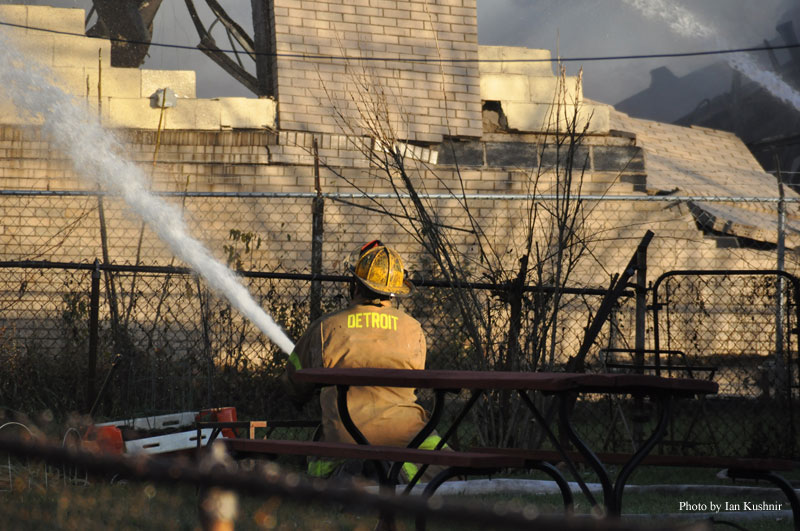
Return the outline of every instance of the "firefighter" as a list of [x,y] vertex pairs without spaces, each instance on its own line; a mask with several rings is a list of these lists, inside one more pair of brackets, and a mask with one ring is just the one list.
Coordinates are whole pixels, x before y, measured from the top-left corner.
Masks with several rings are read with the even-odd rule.
[[[424,369],[426,360],[426,342],[420,323],[401,310],[394,307],[393,300],[411,294],[414,286],[407,280],[400,254],[375,239],[360,249],[355,265],[351,265],[350,303],[346,308],[326,315],[314,322],[296,344],[286,364],[286,370],[281,379],[291,399],[297,403],[305,403],[313,395],[314,387],[293,382],[292,373],[302,368],[366,368]],[[355,424],[372,444],[405,447],[427,422],[428,414],[416,401],[415,389],[375,387],[351,387],[348,393],[349,412]],[[320,395],[322,414],[322,441],[355,443],[338,416],[335,387],[324,387]],[[329,477],[336,472],[345,462],[329,460],[310,460],[308,474],[318,477]],[[419,448],[433,449],[440,440],[434,433]],[[417,466],[406,462],[402,472],[409,480],[416,472]]]

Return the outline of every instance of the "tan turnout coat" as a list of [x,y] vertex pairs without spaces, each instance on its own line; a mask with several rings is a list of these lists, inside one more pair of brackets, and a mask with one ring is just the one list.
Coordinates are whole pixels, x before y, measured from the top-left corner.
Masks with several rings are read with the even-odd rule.
[[[291,397],[297,401],[305,401],[312,395],[313,388],[292,382],[291,375],[297,368],[373,368],[424,369],[426,356],[425,338],[419,322],[400,310],[393,307],[391,300],[355,299],[347,308],[323,317],[313,323],[297,343],[288,363],[284,380]],[[404,446],[421,430],[427,420],[427,413],[417,404],[414,388],[351,387],[348,394],[349,412],[355,424],[372,444]],[[335,387],[324,387],[320,396],[322,412],[323,440],[333,442],[354,442],[344,427],[338,414]]]

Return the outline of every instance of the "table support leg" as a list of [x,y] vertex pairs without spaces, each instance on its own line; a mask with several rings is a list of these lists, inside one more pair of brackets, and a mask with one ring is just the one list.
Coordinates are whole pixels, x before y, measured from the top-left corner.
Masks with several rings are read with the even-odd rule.
[[[349,413],[347,402],[347,396],[350,385],[337,385],[337,404],[338,412],[344,426],[357,443],[361,445],[369,445],[369,442],[353,421]],[[387,485],[393,489],[396,483],[392,482],[389,468],[385,461],[373,460],[379,477],[379,481],[381,485]]]
[[613,495],[614,491],[609,475],[602,463],[596,455],[583,441],[577,433],[574,428],[571,421],[571,396],[567,394],[562,394],[558,396],[559,402],[559,415],[560,425],[567,435],[569,439],[575,446],[595,473],[600,481],[603,492],[603,497],[605,505],[605,511],[611,512],[613,509],[614,499]]
[[800,500],[791,483],[784,478],[773,472],[766,472],[743,469],[741,470],[732,468],[728,470],[728,476],[734,479],[738,479],[765,480],[773,483],[787,496],[793,515],[793,530],[800,531]]
[[618,517],[621,513],[622,496],[625,485],[629,477],[635,469],[665,435],[669,424],[672,403],[672,399],[670,395],[659,395],[657,398],[658,407],[660,412],[658,425],[652,434],[627,462],[619,473],[615,482],[614,491],[613,507],[609,507],[610,514]]
[[436,450],[441,449],[447,441],[457,429],[460,424],[483,393],[482,389],[476,389],[471,392],[470,398],[456,417],[451,425],[441,437],[441,441],[437,445]]
[[353,438],[357,444],[364,445],[368,445],[369,442],[353,421],[349,413],[349,409],[347,403],[347,396],[349,389],[349,385],[337,385],[337,404],[338,412],[344,426],[348,432]]
[[[469,399],[446,432],[440,438],[440,440],[435,447],[434,451],[441,450],[482,394],[484,390],[473,390]],[[404,494],[408,494],[411,490],[418,482],[427,469],[429,465],[422,465],[414,476],[408,483],[404,490]],[[399,468],[402,464],[395,463],[390,472],[390,477],[397,478],[395,474],[399,475]],[[436,410],[439,403],[444,403],[444,393],[440,394],[436,393],[434,410]],[[416,443],[417,437],[413,441],[407,446],[410,448],[417,448],[425,438]]]
[[[532,413],[535,419],[545,432],[546,436],[561,455],[571,474],[590,503],[594,507],[600,507],[598,502],[581,477],[574,463],[560,443],[555,435],[549,427],[546,420],[530,398],[525,390],[519,389],[518,393]],[[610,482],[609,484],[609,493],[610,491]]]
[[[438,388],[435,393],[434,407],[429,420],[423,428],[412,440],[407,446],[409,448],[418,448],[434,430],[440,419],[444,408],[444,396],[446,391]],[[389,479],[395,484],[399,484],[399,475],[404,462],[394,462],[389,471]],[[429,465],[424,465],[419,468],[414,476],[409,482],[405,489],[404,494],[407,494],[419,480]]]
[[[426,486],[421,496],[425,499],[430,498],[441,485],[448,480],[454,477],[461,476],[465,476],[476,473],[475,469],[458,467],[450,467],[437,474]],[[418,516],[415,521],[415,529],[419,531],[424,531],[426,528],[426,521],[424,516]],[[493,470],[485,470],[481,472],[488,475]]]
[[560,490],[564,504],[565,512],[566,515],[571,516],[574,511],[574,505],[572,492],[567,481],[558,469],[550,463],[543,461],[539,462],[535,462],[528,465],[529,468],[539,470],[549,475],[556,483]]
[[435,429],[441,418],[444,407],[444,397],[446,390],[436,388],[435,393],[434,407],[429,420],[423,428],[412,440],[407,446],[409,448],[418,448],[420,444],[422,444]]

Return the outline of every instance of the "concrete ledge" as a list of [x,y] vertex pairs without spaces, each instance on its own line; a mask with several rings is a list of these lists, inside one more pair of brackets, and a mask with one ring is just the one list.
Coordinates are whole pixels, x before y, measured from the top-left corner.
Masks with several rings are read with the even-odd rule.
[[148,98],[159,89],[168,88],[172,89],[179,98],[196,98],[196,72],[192,70],[150,70],[144,69],[139,72],[141,72],[141,86],[140,97]]
[[[27,25],[28,7],[21,5],[0,5],[0,17],[4,22],[23,26]],[[7,27],[4,29],[12,29],[11,27]]]
[[[33,27],[57,31],[61,31],[73,33],[83,34],[85,30],[84,22],[85,12],[83,9],[71,8],[61,8],[45,6],[27,6],[27,25]],[[0,15],[3,15],[2,7],[0,7]]]
[[[10,27],[2,27],[3,35],[17,49],[25,55],[27,59],[51,67],[88,67],[97,70],[98,64],[102,64],[102,69],[110,69],[111,49],[110,41],[79,36],[62,35]],[[103,57],[98,57],[98,49]],[[0,19],[3,16],[0,10]]]
[[[217,130],[225,128],[240,129],[270,129],[275,127],[275,102],[270,99],[223,98],[219,99],[179,99],[175,107],[165,109],[162,127],[167,130]],[[103,122],[105,126],[140,129],[158,129],[161,108],[153,107],[149,98],[103,98]]]
[[576,76],[566,76],[563,81],[559,77],[529,76],[528,80],[529,88],[529,97],[528,101],[536,103],[547,103],[562,102],[573,105],[582,103],[582,86],[579,80]]
[[34,34],[25,30],[11,27],[4,27],[3,32],[4,36],[12,45],[15,48],[25,56],[25,59],[31,59],[39,63],[49,66],[53,66],[54,44],[54,35],[38,32]]
[[[0,20],[8,23],[57,31],[84,34],[84,17],[85,13],[83,9],[59,8],[44,6],[4,5],[0,5]],[[44,34],[45,33],[30,29],[30,33]]]
[[99,63],[104,71],[111,70],[111,44],[109,40],[88,37],[53,34],[53,51],[52,66],[82,66],[97,69]]
[[[161,109],[150,106],[152,101],[148,98],[125,99],[121,98],[104,98],[103,113],[103,125],[110,127],[137,128],[146,129],[158,129]],[[180,100],[176,107],[166,109],[162,128],[167,129],[195,129],[196,120],[195,115],[197,107],[192,100]]]
[[[206,99],[182,99],[177,101],[177,106],[166,111],[172,113],[179,110],[176,114],[187,121],[191,121],[194,117],[193,126],[194,129],[211,130],[221,129],[221,105],[219,101]],[[166,126],[171,129],[176,128],[169,124]],[[184,110],[180,112],[182,105]]]
[[34,118],[26,117],[21,116],[13,102],[8,99],[2,99],[0,102],[0,116],[2,116],[2,124],[5,125],[17,126],[32,125],[42,125],[43,121],[42,117],[38,116]]
[[[549,60],[551,56],[549,50],[533,49],[522,47],[488,46],[479,46],[479,70],[481,75],[488,73],[499,73],[520,74],[534,76],[554,76],[554,71],[552,64]],[[528,59],[532,62],[524,62]],[[513,60],[520,60],[518,63]]]
[[498,101],[502,100],[511,101],[530,101],[530,92],[528,76],[518,74],[486,73],[480,76],[480,91],[481,99],[485,101]]
[[560,100],[570,104],[582,103],[582,86],[577,77],[573,76],[566,77],[562,82],[561,78],[553,76],[529,76],[521,74],[491,73],[481,75],[480,82],[481,100],[486,101],[507,101],[551,104]]
[[86,69],[82,67],[54,67],[52,70],[54,75],[51,79],[54,85],[60,88],[66,92],[77,97],[85,97],[87,89],[87,80]]
[[[571,120],[574,110],[573,106],[559,109],[556,116],[557,107],[543,103],[531,103],[502,101],[501,105],[510,129],[523,132],[543,132],[566,131],[568,120]],[[576,126],[580,133],[588,126],[587,133],[607,133],[610,127],[609,106],[605,105],[581,104],[577,109]]]
[[224,128],[252,128],[256,129],[265,128],[276,129],[276,101],[269,98],[254,98],[230,97],[228,98],[219,98],[220,112],[219,125]]
[[[101,95],[110,97],[121,98],[135,98],[148,97],[150,94],[142,94],[141,89],[141,70],[133,68],[110,68],[102,70],[101,77]],[[98,95],[98,72],[97,68],[87,68],[85,69],[88,80],[89,99],[96,99]],[[83,88],[85,93],[86,87]]]

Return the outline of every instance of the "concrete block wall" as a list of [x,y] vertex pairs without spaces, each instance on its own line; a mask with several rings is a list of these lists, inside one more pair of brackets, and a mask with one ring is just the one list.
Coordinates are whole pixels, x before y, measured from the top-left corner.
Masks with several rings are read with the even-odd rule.
[[574,76],[566,76],[554,73],[549,50],[535,50],[522,47],[480,46],[480,91],[482,101],[499,101],[509,129],[521,132],[567,131],[567,126],[575,119],[577,130],[582,131],[586,128],[587,133],[607,133],[609,129],[609,109],[607,105],[586,102],[583,98],[581,78]]
[[[84,32],[84,11],[79,9],[68,9],[43,6],[0,5],[0,14],[3,21],[20,27],[4,26],[1,34],[22,52],[34,57],[40,62],[48,66],[79,65],[92,65],[96,68],[100,60],[103,68],[110,68],[110,41],[99,39],[90,39],[82,36]],[[37,31],[26,27],[39,28],[50,31]],[[73,33],[78,35],[67,35],[53,32]]]
[[[314,182],[312,147],[315,137],[322,162],[321,183],[324,192],[392,193],[389,180],[363,161],[364,138],[281,131],[163,131],[155,167],[155,131],[131,130],[122,135],[126,154],[152,174],[154,191],[274,192],[313,192]],[[688,208],[666,200],[662,202],[586,201],[584,231],[591,250],[571,275],[570,286],[607,287],[610,276],[624,268],[647,227],[657,234],[648,252],[648,273],[650,280],[666,270],[702,267],[772,269],[775,253],[720,248],[699,231]],[[244,267],[272,271],[311,271],[311,200],[291,198],[177,197],[166,199],[183,209],[191,233],[203,242],[214,256],[225,262],[232,230],[252,232],[263,242],[252,254],[243,256]],[[89,262],[102,255],[99,205],[95,196],[27,197],[0,194],[0,255],[4,260],[29,259]],[[401,216],[407,214],[391,199],[325,200],[323,272],[341,275],[343,259],[367,240],[377,237],[396,247],[405,256],[408,269],[426,278],[437,274],[406,224],[398,223],[378,211],[383,208]],[[437,194],[459,187],[462,177],[466,193],[527,193],[536,174],[508,157],[521,144],[539,146],[535,135],[489,135],[478,147],[482,164],[458,168],[444,163],[430,168],[415,159],[408,160],[420,190]],[[36,128],[0,127],[0,188],[29,190],[88,189],[63,156],[54,151]],[[630,138],[592,137],[585,147],[590,164],[583,186],[591,185],[610,194],[646,195],[635,188],[644,162]],[[138,251],[141,264],[179,265],[171,251],[118,200],[105,198],[104,207],[109,256],[113,263],[135,263]],[[470,207],[498,256],[505,256],[507,270],[513,270],[524,234],[527,202],[496,199],[470,200]],[[437,199],[429,201],[439,224],[460,229],[453,232],[459,258],[480,264],[478,249],[461,204],[457,199]],[[57,302],[66,289],[82,289],[54,282],[54,275],[28,274],[24,279],[27,292]],[[559,331],[561,356],[572,354],[585,326],[586,308],[581,305]],[[538,191],[546,194],[555,181],[552,172],[541,175]],[[542,243],[550,223],[541,218],[534,235]],[[143,281],[136,284],[139,291],[158,288]],[[533,150],[533,155],[548,160],[546,151]],[[122,294],[131,285],[119,280]],[[437,330],[428,330],[429,337],[436,338]],[[620,164],[633,171],[619,172]]]
[[[328,133],[343,132],[342,121],[346,122],[345,129],[359,134],[365,126],[362,113],[369,115],[386,110],[398,139],[438,143],[444,135],[479,137],[482,131],[478,64],[470,61],[478,58],[476,0],[360,0],[344,3],[333,0],[314,2],[297,2],[293,0],[274,0],[278,113],[281,129]],[[316,59],[312,56],[343,57],[347,59]],[[298,59],[297,53],[310,56]]]
[[[554,75],[548,51],[509,47],[478,46],[475,0],[400,1],[392,0],[363,0],[343,6],[336,2],[298,3],[288,0],[273,0],[270,25],[275,35],[274,90],[279,100],[247,98],[196,99],[195,72],[111,68],[109,41],[83,37],[83,11],[39,6],[0,6],[0,17],[16,24],[76,34],[66,35],[21,28],[7,28],[8,38],[28,56],[51,68],[53,83],[86,101],[94,113],[102,106],[102,120],[108,126],[152,129],[158,126],[160,111],[149,98],[160,88],[170,87],[180,98],[163,127],[171,129],[278,128],[289,130],[329,133],[361,134],[370,129],[369,118],[384,115],[397,139],[436,143],[444,137],[480,137],[482,133],[481,101],[500,101],[510,129],[525,132],[564,130],[569,119],[577,112],[578,128],[588,124],[590,133],[608,132],[608,107],[583,101],[579,78]],[[8,100],[0,104],[7,123],[30,124],[30,118],[18,116]]]
[[[155,131],[133,130],[122,135],[126,154],[152,176],[153,190],[176,192],[314,192],[313,140],[316,136],[321,164],[320,179],[323,192],[391,194],[393,189],[389,179],[365,162],[362,150],[369,147],[362,138],[294,132],[244,131],[163,131],[155,167]],[[606,286],[609,274],[623,268],[647,227],[658,235],[651,247],[649,265],[653,276],[664,270],[701,266],[721,268],[751,267],[772,268],[773,254],[746,250],[720,249],[715,240],[704,238],[687,207],[664,202],[608,201],[587,202],[586,232],[594,243],[593,253],[597,261],[590,260],[576,273],[576,283],[591,286]],[[272,198],[169,198],[186,210],[193,231],[219,257],[224,258],[223,246],[230,245],[230,230],[254,231],[265,243],[253,256],[259,264],[275,269],[307,271],[310,263],[311,200]],[[41,258],[68,261],[91,260],[100,255],[100,233],[96,199],[86,197],[21,199],[16,196],[0,196],[3,226],[0,236],[0,255],[6,259]],[[0,188],[20,190],[92,190],[77,174],[65,157],[54,151],[36,128],[0,127]],[[489,149],[504,135],[495,135],[479,146],[487,164],[456,167],[408,159],[420,191],[440,194],[463,186],[466,193],[528,193],[537,178],[536,193],[552,193],[556,174],[551,171],[540,174],[518,164],[489,164]],[[402,248],[409,255],[410,268],[426,267],[423,252],[402,226],[380,214],[351,204],[375,208],[376,204],[363,198],[345,202],[328,200],[325,208],[325,272],[340,273],[342,258],[368,238],[379,237]],[[644,196],[638,149],[628,138],[590,137],[594,142],[585,146],[590,164],[581,184],[583,193]],[[525,201],[495,200],[469,201],[488,236],[496,245],[511,246],[522,237]],[[133,263],[141,224],[122,204],[109,198],[105,205],[112,261]],[[468,229],[470,225],[456,199],[438,199],[431,202],[443,224]],[[173,254],[146,230],[142,255],[147,263],[168,264]],[[457,232],[462,253],[469,258],[477,251],[470,232]],[[377,200],[387,210],[400,212],[395,200]],[[536,145],[533,137],[522,135],[511,140],[526,140]],[[623,173],[613,164],[621,164],[631,170]]]
[[[558,91],[590,119],[590,135],[578,154],[587,161],[582,193],[635,194],[646,192],[644,156],[634,137],[607,134],[608,107],[584,102],[578,78],[559,79],[548,61],[516,62],[507,59],[548,59],[548,51],[476,46],[474,0],[426,2],[363,1],[346,5],[322,2],[311,5],[275,0],[275,15],[279,52],[339,55],[343,48],[353,55],[350,64],[277,58],[281,130],[274,131],[276,111],[274,100],[241,98],[195,99],[194,73],[111,68],[108,42],[80,37],[59,38],[24,29],[12,29],[12,40],[55,70],[54,78],[69,92],[85,99],[94,113],[101,94],[104,123],[122,128],[127,155],[148,169],[155,190],[211,192],[310,192],[314,191],[313,140],[317,140],[323,192],[392,193],[391,181],[372,167],[364,154],[375,148],[369,140],[341,128],[324,105],[325,89],[343,100],[359,78],[382,86],[398,105],[393,116],[402,137],[435,144],[428,147],[408,144],[407,164],[416,171],[420,190],[434,193],[463,188],[468,193],[528,193],[535,177],[537,193],[552,193],[556,156],[546,134],[482,134],[480,119],[481,100],[500,101],[511,128],[524,132],[540,132]],[[593,260],[577,270],[576,283],[590,286],[607,285],[608,275],[624,267],[646,226],[658,234],[649,254],[652,272],[710,264],[717,268],[774,267],[772,253],[718,248],[716,241],[704,238],[687,209],[656,203],[606,201],[591,203],[585,231],[596,241]],[[285,270],[307,270],[310,262],[310,203],[294,200],[191,198],[182,203],[194,232],[222,259],[231,229],[255,231],[266,244],[253,255],[254,265]],[[97,199],[78,196],[67,198],[1,198],[0,255],[7,259],[37,257],[69,261],[91,260],[101,254]],[[1,107],[5,127],[0,128],[0,189],[33,190],[87,190],[68,162],[9,108]],[[326,206],[325,271],[339,274],[342,257],[374,235],[388,241],[408,255],[411,270],[428,267],[421,249],[405,229],[381,214],[331,200]],[[471,204],[492,240],[507,246],[521,238],[522,201],[482,200]],[[124,205],[109,199],[105,205],[111,260],[120,263],[133,263],[141,225]],[[20,24],[82,33],[83,11],[30,6],[0,6],[0,17]],[[180,95],[177,107],[167,109],[158,160],[152,165],[160,110],[152,106],[148,96],[166,84]],[[434,58],[434,29],[440,45],[448,45],[456,58],[470,59],[480,52],[480,80],[474,63],[435,65],[400,61],[408,54]],[[470,226],[456,200],[435,200],[434,207],[444,224],[465,229]],[[146,229],[142,255],[148,263],[170,263],[173,254]],[[466,257],[476,256],[474,236],[459,231],[459,248]],[[398,60],[381,62],[358,61],[359,57],[390,57]],[[436,145],[448,131],[462,140]],[[383,208],[400,213],[395,202],[384,200]],[[404,106],[414,110],[405,120],[397,109]],[[437,98],[443,89],[448,92],[447,103]],[[365,199],[356,204],[374,207]],[[545,171],[536,177],[534,167]]]
[[[151,129],[158,128],[161,111],[151,98],[158,89],[169,88],[178,96],[177,106],[166,110],[166,118],[161,128],[179,130],[186,129],[217,130],[230,128],[259,129],[276,128],[276,105],[273,99],[238,98],[196,99],[196,75],[194,71],[133,69],[112,67],[110,63],[111,51],[110,41],[83,36],[85,12],[80,9],[68,9],[38,6],[0,5],[0,19],[16,25],[67,33],[52,33],[18,27],[2,27],[0,34],[23,53],[26,61],[34,61],[46,69],[46,76],[59,88],[85,102],[90,113],[97,114],[99,106],[103,124],[109,127]],[[0,113],[5,124],[23,125],[41,122],[20,114],[7,96],[0,100]]]

